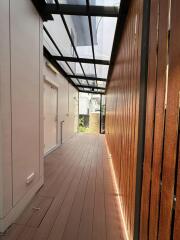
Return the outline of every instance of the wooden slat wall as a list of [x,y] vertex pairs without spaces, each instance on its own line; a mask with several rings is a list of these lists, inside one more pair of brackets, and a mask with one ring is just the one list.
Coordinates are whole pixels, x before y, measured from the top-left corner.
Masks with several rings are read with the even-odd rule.
[[119,185],[120,195],[123,213],[128,234],[130,240],[133,239],[134,231],[135,205],[136,177],[137,154],[138,136],[139,101],[140,93],[140,76],[141,54],[142,23],[143,5],[143,0],[133,0],[131,3],[121,40],[108,88],[107,92],[106,107],[106,138],[112,157],[117,181]]
[[151,0],[151,7],[150,36],[149,57],[149,67],[147,93],[146,122],[145,153],[143,171],[142,199],[141,200],[141,217],[140,240],[169,240],[173,239],[176,240],[180,239],[180,191],[179,144],[179,128],[180,124],[179,117],[180,93],[180,31],[179,27],[180,19],[179,11],[180,7],[180,0],[165,0],[163,1]]
[[[180,148],[179,136],[180,122],[180,32],[179,26],[180,20],[180,1],[176,0],[151,0],[150,12],[149,55],[146,108],[146,121],[143,172],[142,187],[141,199],[140,230],[140,240],[175,240],[180,239],[180,160],[179,154]],[[140,97],[140,69],[143,3],[140,1],[132,1],[128,14],[116,60],[107,92],[106,132],[106,136],[112,157],[117,180],[119,187],[123,213],[129,237],[129,239],[133,239],[135,206],[136,174],[138,141],[139,104],[141,100]],[[137,21],[137,30],[135,26]]]

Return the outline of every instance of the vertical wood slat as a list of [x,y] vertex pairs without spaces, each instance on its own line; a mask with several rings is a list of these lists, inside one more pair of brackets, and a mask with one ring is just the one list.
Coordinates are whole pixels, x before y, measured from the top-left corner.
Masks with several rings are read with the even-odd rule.
[[176,206],[175,211],[174,228],[174,240],[178,240],[179,239],[180,231],[179,233],[180,229],[180,216],[179,218],[180,214],[180,143],[179,141],[178,157],[178,169],[177,173],[178,175],[177,180],[176,197]]
[[[133,118],[132,113],[133,109],[132,100],[132,84],[133,66],[133,58],[134,60],[133,52],[134,54],[133,48],[133,44],[131,44],[131,39],[129,39],[129,48],[130,60],[129,69],[130,73],[129,78],[129,86],[128,90],[129,94],[129,107],[128,111],[129,119],[128,126],[129,130],[128,137],[129,142],[128,143],[128,154],[127,159],[129,159],[128,166],[127,165],[128,171],[128,175],[130,176],[128,180],[127,187],[127,196],[130,196],[131,196],[130,191],[131,191],[130,187],[132,183],[131,184],[132,179],[130,173],[131,170],[130,169],[132,161],[130,160],[132,159],[131,150],[132,150],[130,146],[131,146],[132,142],[133,135],[132,134],[132,120]],[[127,216],[130,216],[131,212],[130,213],[131,205],[131,197],[129,197],[127,200],[127,207],[126,205],[127,211]],[[135,32],[135,23],[134,25],[131,21],[129,37],[130,36],[132,36],[133,32],[134,30]],[[130,220],[130,223],[127,229],[128,232],[132,232],[131,225],[132,224]],[[132,66],[132,70],[130,69]],[[133,11],[135,11],[134,9]]]
[[[159,240],[169,240],[171,236],[171,223],[172,219],[173,203],[174,196],[175,176],[177,152],[178,135],[179,125],[179,104],[180,82],[179,78],[180,76],[180,64],[179,66],[180,58],[180,29],[179,31],[180,14],[179,16],[180,2],[177,0],[172,0],[171,3],[171,30],[170,41],[169,64],[169,79],[168,84],[167,107],[166,125],[165,132],[164,155],[163,169],[162,184],[162,190],[160,206],[160,217]],[[178,209],[179,205],[176,205],[177,210]],[[175,224],[176,227],[176,221]]]
[[[180,72],[180,44],[180,33],[179,26],[180,18],[179,14],[180,4],[179,0],[174,0],[156,1],[152,0],[151,5],[151,21],[150,36],[149,59],[149,70],[147,91],[146,126],[146,136],[145,153],[143,173],[142,199],[141,206],[141,224],[140,239],[145,240],[147,239],[152,240],[156,239],[161,240],[179,239],[180,231],[180,223],[179,219],[180,209],[180,187],[179,183],[180,179],[179,160],[179,105],[180,82],[179,80]],[[166,77],[166,70],[169,59],[169,73]],[[171,17],[171,26],[169,26],[169,12]],[[154,36],[158,28],[158,36]],[[157,56],[158,62],[153,61]],[[158,40],[158,45],[154,42]],[[170,1],[172,6],[170,9]],[[159,5],[159,13],[158,10],[158,3]],[[167,41],[169,37],[170,42]],[[158,50],[156,54],[156,47]],[[176,198],[176,205],[175,202],[175,196]]]
[[[180,175],[178,154],[179,104],[180,80],[179,82],[180,70],[179,64],[180,58],[180,35],[178,25],[180,21],[178,10],[180,7],[178,0],[171,0],[172,4],[172,10],[170,7],[170,0],[161,1],[151,0],[150,36],[148,81],[147,90],[146,123],[145,148],[145,154],[143,170],[143,181],[142,190],[140,239],[143,240],[163,240],[178,239],[180,232],[180,223],[179,219],[180,209],[180,185],[179,183]],[[117,60],[108,90],[107,99],[107,132],[106,136],[114,162],[114,166],[119,184],[122,206],[125,221],[130,239],[133,238],[135,199],[135,170],[137,163],[136,155],[137,147],[137,136],[138,110],[139,88],[138,75],[140,64],[139,59],[140,48],[136,44],[133,52],[133,24],[131,21],[136,14],[141,15],[142,11],[138,12],[141,1],[136,1],[136,4],[132,2],[125,27]],[[168,18],[171,9],[171,15],[170,54],[168,51],[168,36],[169,25]],[[166,75],[168,60],[170,61],[168,78]],[[176,193],[176,205],[174,206],[174,195]],[[165,110],[166,93],[167,91],[167,104]],[[140,40],[140,32],[137,40]],[[175,176],[177,170],[178,178]],[[168,87],[166,90],[167,82],[168,81]]]
[[[172,11],[171,16],[172,14],[171,23],[172,27],[171,38],[171,43],[172,47],[171,52],[171,65],[172,69],[170,69],[171,73],[171,76],[176,78],[176,80],[178,83],[179,99],[179,110],[180,108],[180,63],[179,65],[180,57],[180,43],[179,45],[180,39],[180,31],[179,27],[180,19],[179,11],[180,7],[180,3],[178,0],[174,0],[172,3]],[[174,240],[178,240],[180,235],[180,186],[180,144],[177,152],[179,155],[177,161],[177,165],[178,169],[177,174],[177,178],[176,197],[175,218],[174,221]],[[180,132],[180,127],[179,130]]]
[[159,203],[161,186],[161,170],[163,149],[164,135],[165,106],[166,82],[166,76],[168,60],[168,25],[169,5],[169,0],[159,1],[159,24],[158,55],[157,64],[158,62],[157,71],[157,78],[156,97],[155,114],[154,138],[153,151],[151,181],[150,209],[149,218],[149,239],[152,240],[157,239],[158,231],[159,207]]
[[157,54],[157,48],[158,34],[157,30],[158,22],[158,1],[152,0],[151,3],[150,29],[149,52],[149,65],[148,72],[147,89],[146,118],[145,151],[143,170],[143,183],[142,187],[141,206],[141,212],[140,235],[140,240],[144,240],[148,239],[148,230],[149,210],[150,187],[151,175],[152,153],[152,149],[154,133],[154,117],[155,107],[156,95],[155,97],[156,91],[156,84]]

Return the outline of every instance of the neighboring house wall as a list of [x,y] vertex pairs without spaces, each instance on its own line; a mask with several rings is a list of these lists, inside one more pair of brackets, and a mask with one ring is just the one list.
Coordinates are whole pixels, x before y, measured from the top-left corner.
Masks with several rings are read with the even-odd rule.
[[51,69],[47,67],[46,62],[48,62],[44,57],[44,68],[43,72],[45,81],[48,81],[56,86],[57,86],[58,90],[58,145],[62,144],[61,143],[61,122],[64,121],[63,126],[62,133],[62,137],[64,143],[67,139],[68,139],[73,136],[73,134],[77,132],[78,120],[78,91],[70,84],[68,82],[59,72],[59,74],[55,74]]
[[[42,22],[31,1],[1,0],[0,3],[0,31],[1,35],[0,44],[0,231],[4,231],[17,217],[43,183],[43,139],[42,88],[43,81],[42,74]],[[27,185],[27,177],[34,173],[33,181]]]
[[79,114],[84,115],[89,115],[89,107],[90,99],[87,93],[86,97],[83,93],[80,93],[79,102]]

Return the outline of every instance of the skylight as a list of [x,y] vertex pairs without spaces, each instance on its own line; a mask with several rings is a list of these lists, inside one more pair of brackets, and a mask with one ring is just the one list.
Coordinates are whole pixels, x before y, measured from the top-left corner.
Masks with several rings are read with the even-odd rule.
[[119,8],[120,4],[120,0],[46,0],[45,3],[46,22],[44,22],[44,48],[56,65],[65,72],[67,78],[77,87],[79,91],[100,93],[104,93],[106,86],[113,43],[116,27]]

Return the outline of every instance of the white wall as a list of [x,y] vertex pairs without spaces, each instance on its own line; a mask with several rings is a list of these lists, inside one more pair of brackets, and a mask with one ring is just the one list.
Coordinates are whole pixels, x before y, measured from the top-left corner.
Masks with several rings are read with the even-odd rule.
[[8,30],[9,22],[9,1],[5,0],[0,1],[0,31],[1,35],[0,40],[0,219],[11,209],[12,205],[12,184],[11,177],[12,179],[11,166],[11,109],[10,94],[11,96],[10,87],[10,43],[9,28]]
[[[65,141],[71,137],[77,131],[78,121],[78,92],[72,85],[68,83],[66,79],[60,74],[56,75],[50,70],[46,66],[44,59],[44,74],[50,81],[54,81],[59,87],[59,107],[58,114],[59,118],[58,139],[58,143],[60,144],[61,133],[60,122],[64,120],[63,129],[63,141]],[[74,52],[72,46],[65,28],[61,18],[59,15],[53,15],[54,21],[48,21],[44,23],[45,26],[64,56],[73,56]],[[53,55],[59,55],[59,53],[45,33],[44,34],[44,44],[49,51]],[[68,25],[70,31],[74,26],[72,20],[70,16],[65,16],[66,21]],[[59,62],[59,63],[67,73],[72,74],[72,73],[68,67],[64,62]],[[74,72],[76,72],[75,69],[77,67],[75,63],[69,63]],[[74,40],[76,43],[76,35]]]
[[44,57],[44,68],[43,73],[45,80],[46,80],[55,85],[58,89],[58,143],[60,146],[61,142],[61,124],[60,126],[61,121],[64,121],[63,128],[63,142],[64,142],[74,135],[77,131],[78,123],[78,91],[70,84],[68,82],[61,74],[55,74],[51,69],[47,67],[46,62],[48,62]]
[[[43,73],[48,81],[53,81],[58,85],[59,95],[58,103],[59,105],[58,112],[59,122],[65,120],[64,125],[63,138],[65,142],[69,138],[77,131],[78,113],[78,91],[68,83],[60,74],[56,75],[44,65],[43,60],[43,23],[30,0],[1,0],[0,3],[0,97],[0,232],[4,231],[20,214],[43,183],[43,102]],[[32,173],[36,174],[33,180],[29,185],[26,182],[28,176]],[[58,139],[59,145],[61,139],[60,124],[58,126]]]
[[[43,88],[42,67],[43,62],[42,55],[42,46],[43,42],[42,35],[42,22],[31,1],[23,0],[0,0],[0,31],[1,35],[0,40],[0,231],[3,231],[7,226],[13,222],[30,200],[43,182],[43,131],[42,92]],[[26,183],[27,178],[33,171],[35,175],[34,179],[28,186]]]

